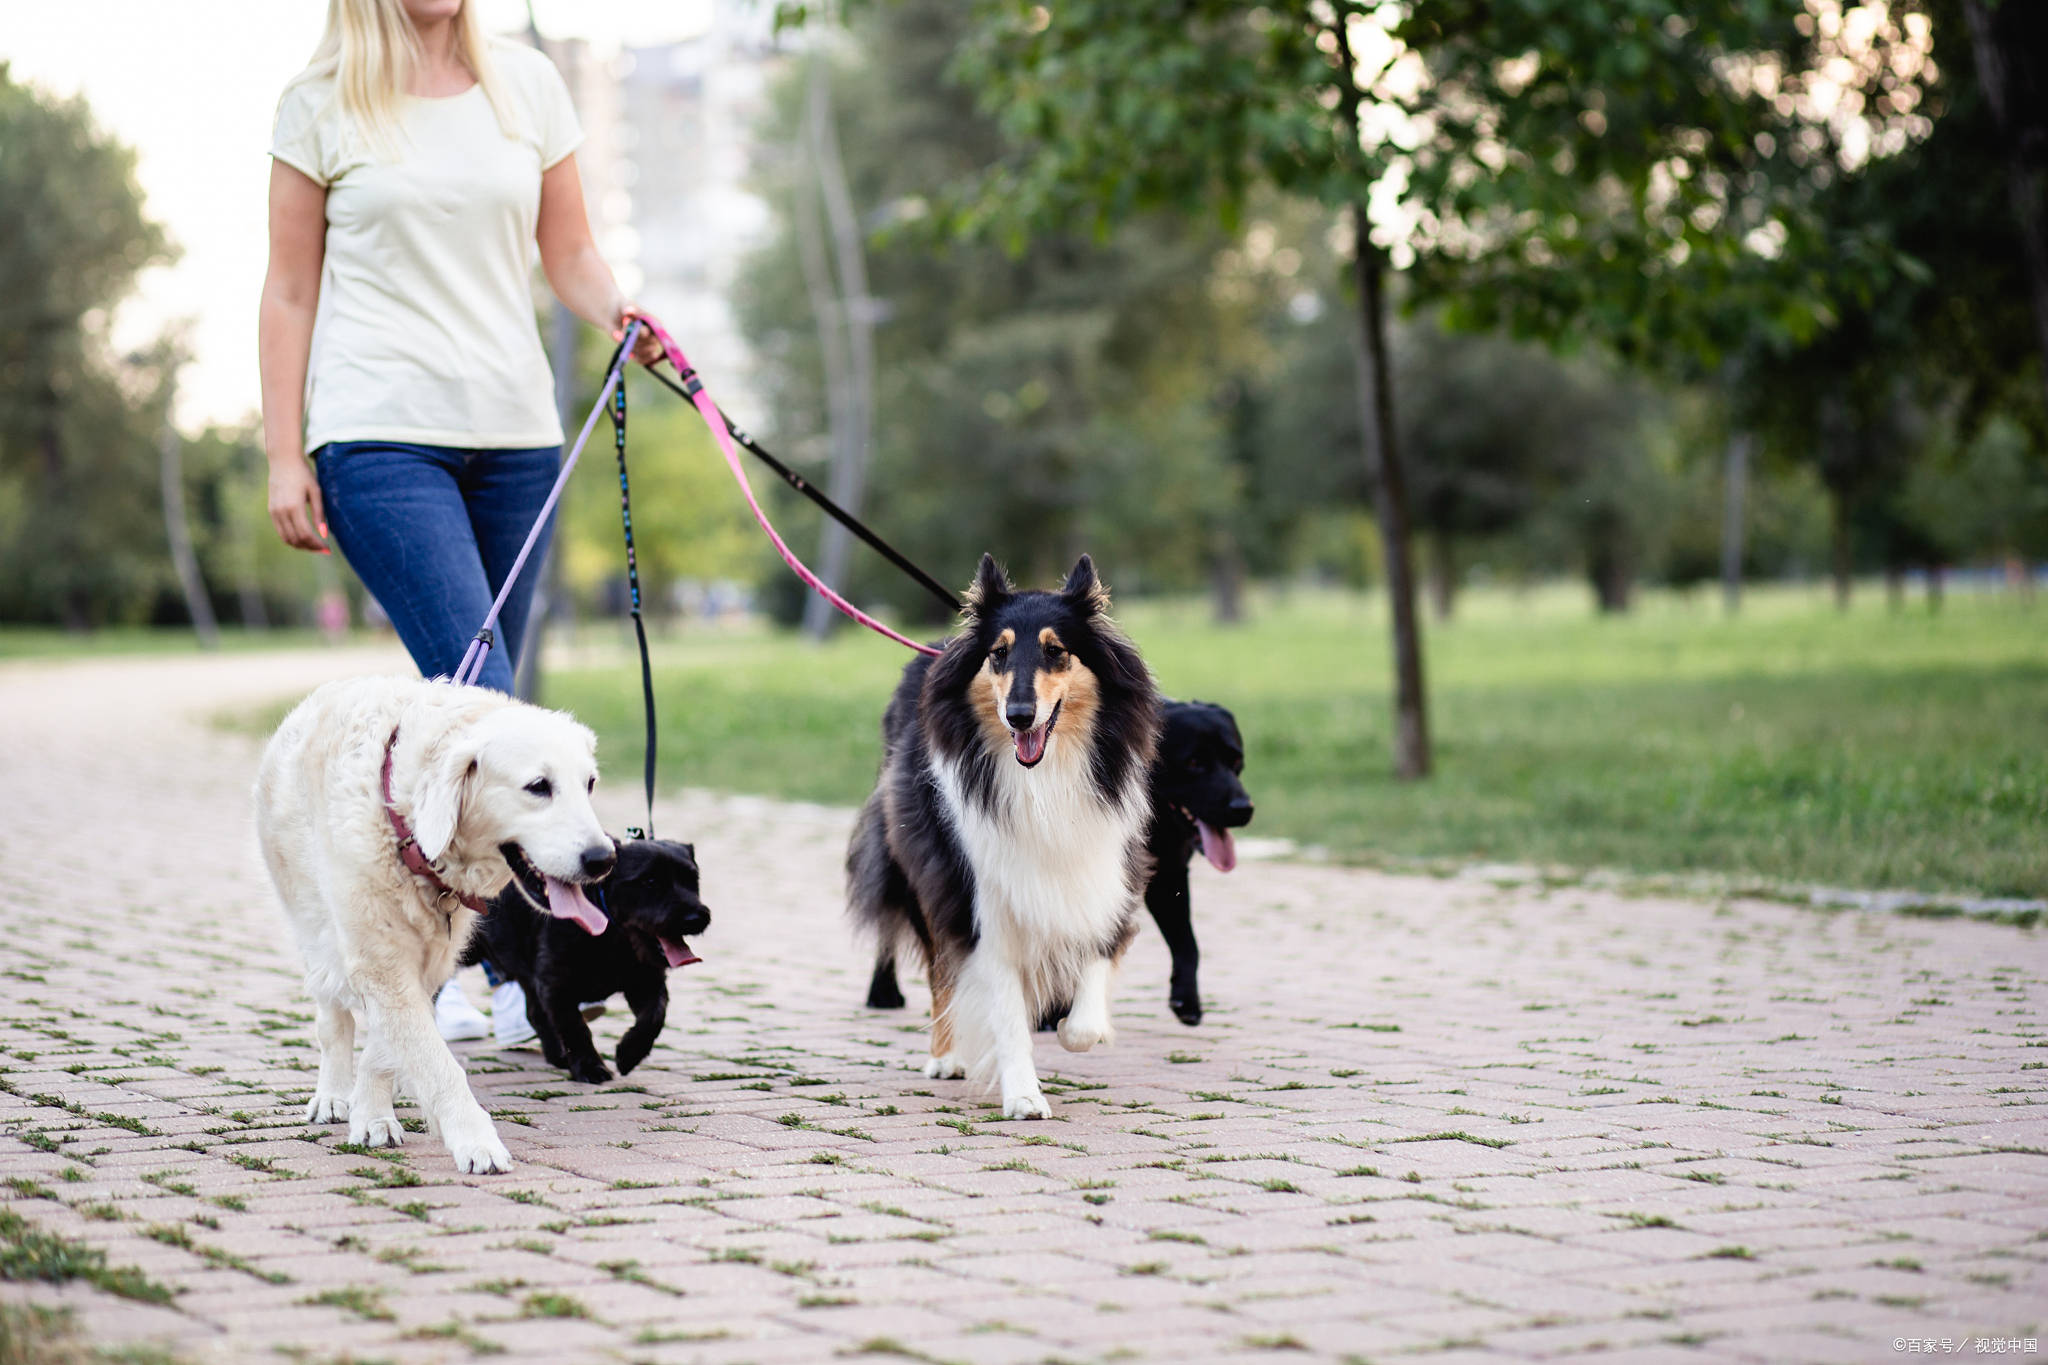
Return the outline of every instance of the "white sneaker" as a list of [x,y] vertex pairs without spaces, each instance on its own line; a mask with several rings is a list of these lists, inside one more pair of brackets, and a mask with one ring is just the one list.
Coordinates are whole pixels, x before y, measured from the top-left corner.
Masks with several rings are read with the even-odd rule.
[[492,997],[492,1031],[499,1046],[509,1048],[531,1047],[537,1044],[538,1037],[527,1016],[525,995],[517,981],[506,981],[495,988]]
[[478,1040],[490,1035],[490,1022],[471,1005],[459,983],[452,977],[435,996],[435,1016],[440,1035],[448,1042]]

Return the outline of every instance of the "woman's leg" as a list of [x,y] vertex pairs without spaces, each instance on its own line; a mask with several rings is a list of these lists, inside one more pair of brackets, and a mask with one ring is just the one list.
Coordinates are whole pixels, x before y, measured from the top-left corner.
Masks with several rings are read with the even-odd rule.
[[[317,472],[329,525],[350,565],[385,611],[424,677],[452,676],[489,608],[492,594],[461,488],[462,464],[473,452],[391,442],[348,442],[329,445],[318,455]],[[513,680],[505,650],[493,649],[479,682],[509,693]]]
[[[471,530],[492,595],[500,590],[560,471],[561,447],[467,451],[461,482]],[[509,678],[516,670],[525,645],[533,598],[541,578],[553,528],[553,517],[540,535],[500,613],[496,657],[502,653]]]

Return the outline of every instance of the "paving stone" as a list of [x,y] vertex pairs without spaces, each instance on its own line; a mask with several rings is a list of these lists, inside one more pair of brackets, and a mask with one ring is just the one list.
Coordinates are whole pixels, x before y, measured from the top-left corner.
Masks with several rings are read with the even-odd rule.
[[[1205,963],[1206,1023],[1184,1029],[1165,1010],[1166,953],[1146,927],[1123,969],[1116,1047],[1073,1056],[1039,1040],[1053,1122],[1003,1122],[987,1096],[921,1076],[921,1021],[862,1008],[868,960],[843,923],[841,863],[850,811],[684,791],[660,802],[659,826],[697,841],[716,924],[673,987],[669,1026],[647,1063],[605,1087],[569,1082],[532,1052],[458,1044],[472,1083],[520,1164],[509,1177],[460,1177],[424,1132],[391,1156],[338,1151],[346,1130],[301,1123],[317,1057],[293,953],[253,846],[247,795],[261,738],[210,721],[258,717],[329,676],[404,668],[390,650],[2,665],[0,917],[0,1203],[178,1291],[169,1307],[136,1304],[81,1285],[4,1284],[0,1298],[68,1306],[103,1345],[160,1342],[182,1360],[466,1361],[479,1340],[509,1361],[811,1362],[899,1347],[943,1361],[1343,1359],[1423,1353],[1434,1363],[1574,1357],[1645,1363],[1892,1359],[1897,1336],[2041,1335],[2048,1295],[2048,1140],[2033,1002],[2048,993],[2048,936],[2003,927],[1561,889],[1546,895],[1307,863],[1249,861],[1228,877],[1194,869],[1199,932],[1221,946]],[[615,825],[636,821],[629,780],[600,792]],[[629,1021],[616,1008],[593,1026],[605,1050]]]

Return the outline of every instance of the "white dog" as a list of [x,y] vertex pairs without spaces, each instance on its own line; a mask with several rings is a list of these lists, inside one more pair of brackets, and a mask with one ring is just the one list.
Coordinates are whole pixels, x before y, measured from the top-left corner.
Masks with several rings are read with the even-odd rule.
[[[589,801],[596,779],[595,736],[572,718],[478,688],[399,678],[366,678],[326,684],[289,713],[265,750],[255,791],[257,828],[263,855],[307,964],[306,980],[316,1008],[321,1063],[307,1122],[349,1122],[350,1141],[374,1147],[400,1144],[402,1129],[393,1111],[394,1081],[413,1096],[463,1172],[508,1171],[511,1158],[434,1023],[432,997],[453,972],[485,902],[515,879],[544,893],[551,911],[599,933],[606,919],[578,888],[609,873],[616,854]],[[367,1034],[360,1072],[354,1065],[355,1015]]]

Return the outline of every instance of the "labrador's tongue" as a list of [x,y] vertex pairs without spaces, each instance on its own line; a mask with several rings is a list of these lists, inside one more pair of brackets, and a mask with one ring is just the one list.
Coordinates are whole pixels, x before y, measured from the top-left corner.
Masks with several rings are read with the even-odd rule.
[[587,897],[579,886],[563,882],[549,876],[544,878],[547,891],[550,911],[555,917],[575,921],[591,935],[602,935],[608,923],[606,915]]
[[662,938],[659,941],[669,967],[677,968],[702,961],[689,947],[685,941]]
[[1028,766],[1037,762],[1044,756],[1050,725],[1039,725],[1028,730],[1015,733],[1016,755],[1019,762]]
[[1198,820],[1196,822],[1204,856],[1218,871],[1227,873],[1233,870],[1236,864],[1233,833],[1226,829],[1220,829]]

